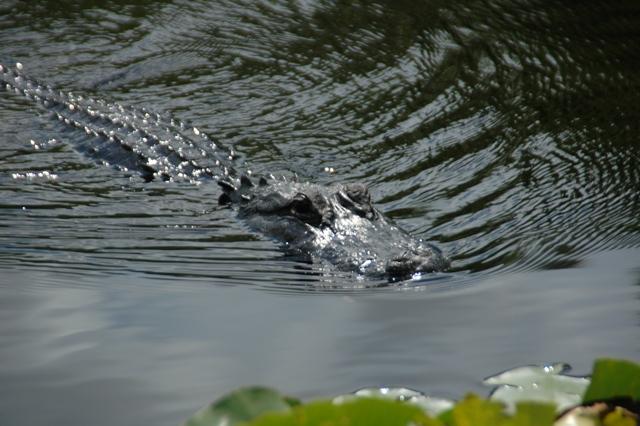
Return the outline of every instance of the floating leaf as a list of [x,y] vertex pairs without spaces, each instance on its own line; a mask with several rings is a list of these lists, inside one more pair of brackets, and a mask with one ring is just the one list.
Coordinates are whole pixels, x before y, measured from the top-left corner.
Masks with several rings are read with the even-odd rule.
[[317,425],[362,426],[404,426],[408,425],[425,426],[443,426],[440,421],[427,417],[420,408],[404,403],[380,399],[359,398],[337,404],[331,401],[318,401],[296,407],[288,413],[270,413],[260,417],[247,426],[312,426]]
[[584,401],[592,401],[626,396],[640,401],[640,364],[629,361],[609,359],[597,359],[594,365],[591,383],[584,396]]
[[496,402],[480,399],[479,397],[469,394],[463,400],[457,403],[453,409],[451,415],[453,421],[453,425],[458,426],[495,426],[501,424],[506,418],[502,404]]
[[[452,401],[427,397],[419,392],[404,388],[379,388],[363,389],[352,394],[337,397],[330,401],[318,401],[303,405],[270,389],[257,387],[242,389],[226,396],[198,412],[187,422],[185,426],[232,426],[242,422],[248,426],[292,426],[331,425],[402,426],[410,424],[420,426],[631,426],[638,424],[638,409],[640,398],[640,365],[632,362],[605,359],[596,361],[591,386],[586,378],[564,375],[570,368],[565,364],[557,364],[540,367],[520,367],[486,379],[484,383],[497,386],[488,401],[473,395],[468,396],[454,405]],[[574,407],[567,411],[554,423],[556,405],[560,410],[568,405]],[[589,404],[579,405],[583,393]],[[438,418],[431,418],[432,413],[439,413]],[[557,404],[541,404],[540,401]]]
[[516,407],[514,416],[510,416],[505,413],[502,404],[492,401],[482,399],[474,395],[468,395],[454,407],[450,415],[445,415],[450,419],[447,424],[453,426],[553,426],[555,415],[555,407],[547,404],[531,403],[518,403]]
[[232,426],[242,422],[247,422],[267,412],[284,412],[289,411],[291,407],[300,403],[296,400],[282,395],[276,391],[262,387],[248,387],[231,393],[205,407],[192,416],[185,424],[185,426]]
[[589,379],[582,377],[576,377],[565,375],[570,369],[569,364],[554,364],[543,366],[529,366],[515,368],[485,379],[483,384],[494,385],[500,385],[492,392],[490,399],[502,402],[506,405],[509,412],[513,412],[517,403],[523,401],[532,401],[555,404],[559,411],[579,404],[586,389],[589,384]]
[[343,395],[334,398],[334,402],[341,403],[357,398],[379,398],[397,401],[404,402],[420,407],[424,411],[431,416],[436,417],[446,410],[450,410],[454,406],[454,401],[448,399],[429,397],[420,392],[406,388],[363,388],[351,394]]
[[513,417],[505,422],[505,426],[530,426],[553,425],[556,415],[556,409],[553,405],[528,402],[525,403],[519,402],[516,407],[516,411]]

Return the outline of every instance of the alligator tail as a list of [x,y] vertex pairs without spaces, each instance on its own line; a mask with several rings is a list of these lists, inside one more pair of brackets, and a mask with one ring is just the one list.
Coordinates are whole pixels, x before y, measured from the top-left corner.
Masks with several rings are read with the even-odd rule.
[[237,174],[231,163],[234,155],[223,150],[205,133],[178,120],[141,108],[135,108],[58,90],[41,83],[25,74],[21,64],[17,63],[14,69],[0,64],[0,87],[24,97],[40,105],[63,125],[63,131],[76,150],[100,163],[121,169],[136,171],[146,180],[158,179],[167,180],[198,180],[202,178],[218,179]]

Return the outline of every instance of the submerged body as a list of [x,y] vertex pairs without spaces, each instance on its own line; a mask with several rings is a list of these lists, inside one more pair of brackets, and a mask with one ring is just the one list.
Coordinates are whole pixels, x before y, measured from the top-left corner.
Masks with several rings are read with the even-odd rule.
[[56,91],[24,75],[19,63],[14,70],[0,64],[0,76],[6,89],[41,104],[66,126],[85,131],[73,142],[74,148],[101,163],[140,173],[146,179],[217,179],[224,192],[218,202],[237,208],[239,217],[253,229],[281,242],[285,249],[296,254],[330,263],[337,268],[372,277],[399,280],[417,274],[446,270],[451,262],[436,247],[414,238],[389,220],[373,206],[367,188],[361,184],[339,184],[327,186],[284,180],[260,178],[256,184],[243,174],[240,178],[231,162],[233,155],[220,150],[214,142],[197,129],[156,114]]

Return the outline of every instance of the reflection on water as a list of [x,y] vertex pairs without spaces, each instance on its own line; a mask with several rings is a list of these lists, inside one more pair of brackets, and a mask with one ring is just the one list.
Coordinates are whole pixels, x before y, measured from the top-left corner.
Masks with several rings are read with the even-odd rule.
[[262,383],[305,398],[342,394],[362,387],[406,386],[434,396],[458,398],[470,390],[486,396],[488,389],[481,384],[482,378],[514,366],[570,360],[575,374],[587,374],[596,355],[637,359],[640,352],[640,329],[638,325],[639,272],[634,270],[639,250],[610,252],[586,259],[584,268],[500,275],[451,292],[424,291],[313,297],[307,294],[271,295],[238,287],[204,286],[200,280],[159,281],[149,275],[86,276],[80,284],[67,274],[30,271],[4,273],[0,280],[0,337],[0,417],[8,424],[52,425],[75,424],[178,425],[199,407],[238,386]]
[[[308,397],[371,385],[402,385],[444,396],[457,396],[481,377],[524,363],[568,361],[585,373],[595,355],[637,356],[637,275],[632,279],[640,248],[640,97],[639,7],[635,1],[568,3],[512,0],[459,2],[421,1],[185,1],[26,2],[11,0],[0,3],[0,64],[22,62],[30,75],[61,90],[155,112],[184,121],[236,153],[235,166],[261,173],[289,172],[318,183],[363,181],[369,185],[380,209],[416,236],[433,242],[453,257],[453,271],[382,289],[360,290],[380,284],[289,258],[277,245],[252,232],[216,202],[220,190],[211,182],[146,182],[140,176],[98,164],[76,149],[87,140],[83,132],[52,120],[44,109],[6,90],[0,91],[0,274],[2,383],[1,414],[25,413],[35,394],[52,421],[34,420],[31,424],[69,423],[70,418],[95,421],[103,399],[106,413],[118,413],[120,424],[179,423],[191,409],[236,385],[260,382]],[[73,400],[94,407],[71,417]]]

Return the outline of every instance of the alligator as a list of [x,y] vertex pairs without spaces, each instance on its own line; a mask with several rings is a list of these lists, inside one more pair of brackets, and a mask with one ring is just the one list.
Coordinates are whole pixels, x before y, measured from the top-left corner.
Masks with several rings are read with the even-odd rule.
[[3,89],[25,97],[42,106],[67,129],[77,128],[72,142],[74,149],[103,164],[138,173],[146,182],[154,179],[171,180],[185,179],[201,181],[205,179],[216,180],[222,190],[217,204],[236,210],[238,216],[252,229],[280,242],[286,251],[313,261],[317,259],[335,266],[338,270],[351,271],[361,276],[398,281],[426,273],[444,271],[450,267],[450,259],[433,245],[413,237],[374,207],[368,188],[360,183],[320,185],[282,176],[252,174],[249,170],[241,174],[234,165],[235,153],[221,148],[204,132],[171,117],[141,108],[134,108],[57,90],[25,74],[22,64],[18,63],[12,68],[0,64],[0,73]]

